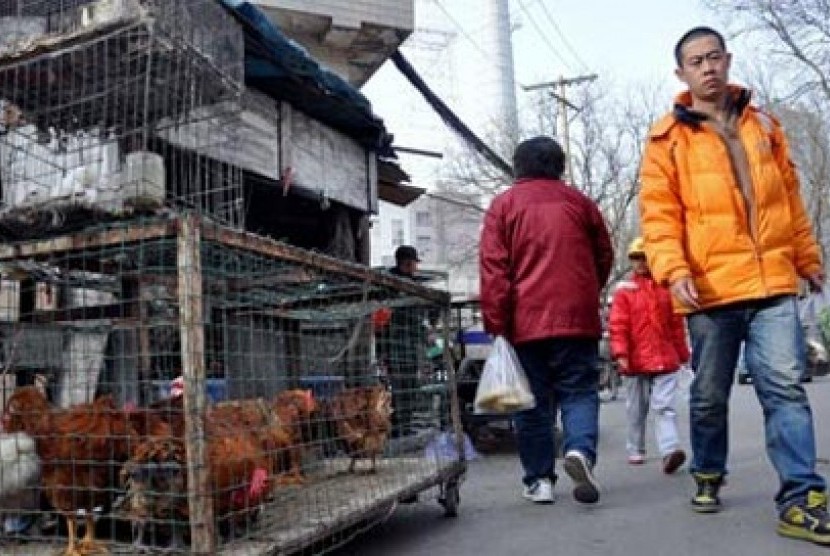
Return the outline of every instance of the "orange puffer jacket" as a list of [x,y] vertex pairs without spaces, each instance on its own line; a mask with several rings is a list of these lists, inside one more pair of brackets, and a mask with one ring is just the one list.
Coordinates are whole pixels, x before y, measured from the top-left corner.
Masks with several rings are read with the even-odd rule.
[[[688,92],[679,96],[674,112],[656,123],[650,132],[641,171],[642,188],[640,193],[641,223],[646,252],[653,275],[659,283],[668,285],[685,276],[692,276],[704,309],[735,302],[796,293],[799,273],[804,278],[821,270],[820,253],[801,199],[796,171],[789,157],[787,142],[780,124],[772,117],[749,104],[749,91],[733,86],[731,92],[739,111],[738,132],[746,151],[751,171],[755,214],[754,222],[750,225],[746,203],[732,168],[728,151],[719,135],[701,120],[699,114],[690,110],[691,98]],[[676,306],[679,311],[688,312],[691,308]]]
[[609,320],[611,353],[614,359],[624,358],[628,360],[628,369],[619,369],[622,374],[657,374],[675,371],[690,358],[682,316],[673,313],[671,296],[667,289],[657,284],[649,277],[634,275],[631,280],[620,284],[614,294]]

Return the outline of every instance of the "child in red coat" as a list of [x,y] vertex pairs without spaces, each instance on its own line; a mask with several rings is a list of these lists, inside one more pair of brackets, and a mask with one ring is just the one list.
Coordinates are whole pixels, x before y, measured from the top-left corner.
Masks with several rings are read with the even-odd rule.
[[656,412],[655,432],[665,474],[674,473],[685,461],[686,455],[679,445],[675,404],[677,389],[677,371],[690,358],[682,317],[673,312],[670,292],[652,279],[643,249],[643,239],[637,238],[631,244],[628,254],[632,267],[632,277],[618,287],[614,295],[609,322],[612,355],[618,366],[621,374],[625,375],[628,428],[626,444],[629,464],[643,464],[645,459],[645,430],[649,406]]

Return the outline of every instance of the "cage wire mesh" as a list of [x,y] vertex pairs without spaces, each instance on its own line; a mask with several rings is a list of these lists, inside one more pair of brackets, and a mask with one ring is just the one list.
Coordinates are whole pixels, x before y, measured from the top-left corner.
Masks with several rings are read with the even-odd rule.
[[187,216],[109,225],[80,233],[0,247],[0,340],[4,385],[4,431],[0,437],[0,504],[5,531],[0,549],[4,554],[48,554],[75,541],[82,551],[100,542],[114,553],[163,550],[186,554],[318,554],[328,551],[390,513],[399,502],[422,492],[435,493],[452,513],[464,460],[452,370],[445,372],[442,344],[436,341],[448,316],[447,295],[380,273]]
[[156,211],[162,207],[193,210],[233,227],[243,226],[242,172],[222,155],[234,147],[233,129],[238,129],[244,65],[244,37],[239,25],[215,0],[0,0],[0,182],[2,186],[0,230],[10,237],[27,237],[67,228],[73,221],[95,215],[104,219]]

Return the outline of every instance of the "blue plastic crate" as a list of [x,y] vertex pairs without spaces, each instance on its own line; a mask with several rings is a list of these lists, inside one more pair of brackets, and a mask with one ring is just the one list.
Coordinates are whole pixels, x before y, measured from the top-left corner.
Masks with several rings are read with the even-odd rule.
[[324,375],[320,376],[315,376],[301,377],[299,380],[300,387],[304,389],[311,389],[313,396],[317,399],[330,399],[344,389],[345,378],[341,376],[329,375]]

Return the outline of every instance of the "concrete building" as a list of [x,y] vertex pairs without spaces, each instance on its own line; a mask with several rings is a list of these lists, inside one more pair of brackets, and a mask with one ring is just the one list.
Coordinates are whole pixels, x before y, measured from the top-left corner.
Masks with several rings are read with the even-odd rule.
[[[405,210],[382,202],[372,229],[372,265],[390,264],[395,247],[401,243],[415,245],[420,251],[424,269],[448,272],[451,292],[460,297],[478,295],[477,247],[483,207],[489,201],[478,194],[457,191],[453,186],[457,161],[467,150],[421,97],[394,68],[386,65],[362,89],[394,132],[396,145],[441,153],[442,159],[401,154],[401,164],[411,175],[413,185],[424,188],[436,196],[419,199]],[[510,16],[507,0],[416,0],[415,32],[400,48],[425,81],[478,135],[496,149],[516,138],[518,130]]]
[[355,85],[362,86],[411,33],[415,22],[414,0],[255,0],[253,3],[264,9],[285,34],[305,47],[310,54],[329,68]]

